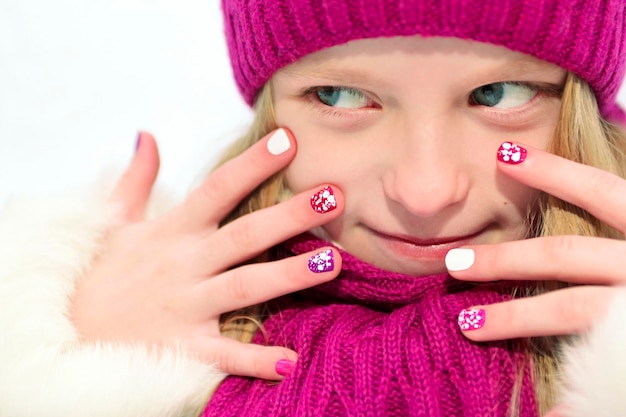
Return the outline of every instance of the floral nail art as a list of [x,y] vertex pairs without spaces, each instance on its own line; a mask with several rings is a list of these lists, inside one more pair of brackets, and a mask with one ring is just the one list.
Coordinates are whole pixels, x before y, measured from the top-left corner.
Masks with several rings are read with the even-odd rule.
[[485,311],[482,309],[464,309],[459,313],[458,318],[458,325],[462,331],[476,330],[482,328],[485,322]]
[[335,197],[333,189],[329,186],[327,186],[312,196],[310,201],[312,209],[319,213],[326,213],[333,210],[337,207],[337,203]]
[[499,161],[504,162],[510,164],[518,164],[523,162],[526,158],[527,154],[527,150],[524,148],[511,142],[505,142],[501,144],[501,145],[497,153],[497,157]]
[[311,272],[318,273],[328,272],[334,270],[334,256],[332,250],[327,249],[311,257],[308,262],[308,267]]

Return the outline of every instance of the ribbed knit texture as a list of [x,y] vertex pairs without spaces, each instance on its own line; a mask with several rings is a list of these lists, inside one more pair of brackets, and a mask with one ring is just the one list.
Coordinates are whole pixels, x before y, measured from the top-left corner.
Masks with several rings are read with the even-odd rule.
[[317,50],[362,38],[420,35],[429,36],[450,36],[502,45],[512,50],[533,55],[571,71],[587,81],[595,91],[601,112],[609,120],[626,123],[626,117],[615,101],[624,76],[626,55],[626,0],[329,0],[222,0],[226,36],[235,80],[245,100],[251,105],[261,86],[279,69]]
[[[464,308],[481,303],[493,303],[504,299],[509,291],[500,284],[475,286],[444,276],[413,277],[381,270],[342,252],[343,266],[341,276],[332,282],[277,301],[274,315],[264,322],[268,340],[259,335],[254,342],[286,346],[300,354],[294,372],[279,383],[234,376],[228,377],[214,394],[203,416],[225,417],[232,416],[312,416],[381,416],[468,417],[507,416],[515,380],[520,375],[522,380],[519,402],[519,417],[537,416],[529,365],[521,351],[521,341],[473,343],[462,335],[456,324],[457,315]],[[328,243],[305,235],[289,244],[294,253],[303,253]]]

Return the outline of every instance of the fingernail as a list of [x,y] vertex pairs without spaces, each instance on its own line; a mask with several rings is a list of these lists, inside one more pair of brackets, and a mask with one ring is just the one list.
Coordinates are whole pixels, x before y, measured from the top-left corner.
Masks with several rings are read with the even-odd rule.
[[287,376],[292,373],[295,367],[295,363],[287,359],[281,359],[277,361],[275,365],[275,369],[276,373],[282,376]]
[[333,190],[330,186],[327,186],[312,196],[310,202],[311,206],[313,210],[319,213],[326,213],[335,209],[337,205]]
[[308,267],[311,272],[318,273],[328,272],[334,270],[334,256],[332,250],[328,249],[311,257],[308,262]]
[[505,142],[501,144],[501,145],[497,153],[497,157],[499,161],[504,162],[510,164],[518,164],[523,162],[526,158],[527,154],[527,150],[524,148],[511,142]]
[[459,313],[458,318],[458,325],[462,331],[476,330],[482,328],[484,325],[486,317],[485,316],[485,311],[482,309],[464,309]]
[[283,153],[290,148],[291,144],[287,135],[284,129],[277,129],[267,141],[267,147],[269,152],[274,155],[278,155]]
[[142,134],[142,132],[139,132],[137,135],[135,150],[136,153],[138,151],[141,144]]
[[474,251],[472,249],[462,248],[458,248],[456,249],[452,249],[448,251],[445,257],[445,265],[449,271],[460,271],[468,269],[473,265],[475,257]]

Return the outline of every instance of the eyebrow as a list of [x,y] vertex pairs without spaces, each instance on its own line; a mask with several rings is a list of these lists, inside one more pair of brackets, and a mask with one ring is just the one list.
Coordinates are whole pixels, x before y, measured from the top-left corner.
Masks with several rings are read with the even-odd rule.
[[556,65],[528,56],[522,55],[502,65],[495,66],[487,71],[485,72],[490,78],[506,80],[513,80],[517,78],[522,78],[530,74],[535,74],[539,72],[563,72],[564,70]]
[[331,84],[339,82],[343,85],[363,85],[384,87],[389,85],[385,77],[378,76],[358,68],[350,67],[350,64],[344,65],[336,66],[331,63],[325,62],[318,63],[316,62],[310,62],[303,65],[299,62],[295,64],[283,69],[282,73],[290,78],[313,78],[325,81]]
[[[384,88],[390,85],[386,77],[376,75],[359,67],[354,67],[347,63],[334,64],[331,60],[318,62],[305,60],[296,63],[281,70],[284,75],[293,79],[303,78],[319,80],[323,83],[351,86],[351,85],[380,87]],[[474,84],[479,85],[501,81],[514,81],[525,78],[536,73],[548,71],[560,72],[564,70],[554,64],[549,63],[527,55],[519,55],[504,63],[496,63],[484,71],[470,74],[466,73],[463,78]]]

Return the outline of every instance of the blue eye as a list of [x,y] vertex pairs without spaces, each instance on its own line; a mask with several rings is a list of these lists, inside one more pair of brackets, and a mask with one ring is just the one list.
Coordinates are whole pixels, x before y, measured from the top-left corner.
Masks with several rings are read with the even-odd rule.
[[367,107],[372,102],[364,93],[354,88],[336,87],[320,87],[315,90],[316,97],[324,104],[332,107],[353,109]]
[[473,90],[470,95],[470,99],[473,104],[497,108],[508,109],[518,107],[527,103],[537,95],[538,90],[526,84],[510,82],[499,82],[486,85]]

